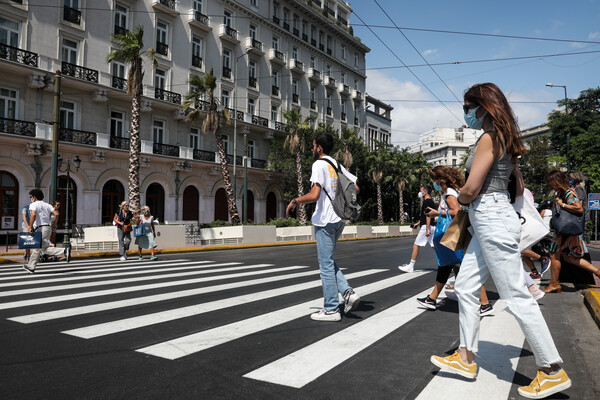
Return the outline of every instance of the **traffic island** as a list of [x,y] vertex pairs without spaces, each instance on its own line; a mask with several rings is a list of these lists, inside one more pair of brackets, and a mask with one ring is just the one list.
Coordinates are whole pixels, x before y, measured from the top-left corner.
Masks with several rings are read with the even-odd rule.
[[600,329],[600,288],[592,288],[584,291],[584,302],[586,306],[589,310],[594,320]]

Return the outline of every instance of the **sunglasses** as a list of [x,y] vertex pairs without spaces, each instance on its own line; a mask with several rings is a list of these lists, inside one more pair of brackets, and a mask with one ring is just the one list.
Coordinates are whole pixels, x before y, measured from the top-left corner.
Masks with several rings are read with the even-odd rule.
[[463,108],[464,113],[466,114],[470,111],[469,110],[479,107],[480,105],[476,103],[472,103],[470,104],[466,104],[462,106]]

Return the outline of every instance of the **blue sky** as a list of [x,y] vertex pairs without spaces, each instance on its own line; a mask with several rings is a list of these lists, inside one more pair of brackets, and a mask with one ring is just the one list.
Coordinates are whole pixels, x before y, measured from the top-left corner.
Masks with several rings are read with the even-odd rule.
[[[456,98],[462,100],[463,92],[474,83],[495,82],[509,98],[522,129],[545,123],[546,115],[558,107],[554,102],[565,97],[563,88],[545,87],[546,82],[566,86],[570,98],[576,97],[582,90],[600,86],[600,0],[548,1],[451,1],[433,0],[427,1],[377,0],[399,28],[416,28],[504,35],[590,41],[599,43],[584,43],[530,40],[416,31],[406,29],[402,31],[419,52],[415,50],[396,28],[371,28],[400,59],[393,55],[368,28],[360,26],[359,16],[368,25],[394,26],[374,0],[354,0],[349,2],[355,14],[350,17],[354,32],[372,50],[367,55],[367,93],[391,104],[395,108],[392,114],[393,144],[404,147],[418,140],[418,134],[439,127],[458,127],[464,123],[462,110]],[[405,68],[391,69],[368,69],[393,66],[424,64],[420,52],[428,63],[437,63],[544,55],[598,50],[590,54],[440,66],[432,66],[445,83],[445,85],[428,66],[411,68],[423,84]],[[435,96],[444,102],[445,106],[436,101]],[[415,102],[402,100],[420,100]]]

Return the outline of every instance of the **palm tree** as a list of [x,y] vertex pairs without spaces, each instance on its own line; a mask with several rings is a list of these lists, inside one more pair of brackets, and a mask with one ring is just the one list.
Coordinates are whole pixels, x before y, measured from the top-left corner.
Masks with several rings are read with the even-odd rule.
[[143,52],[143,37],[144,31],[143,26],[137,25],[133,32],[128,31],[125,35],[117,34],[111,35],[117,48],[111,51],[107,57],[107,64],[116,61],[121,62],[128,65],[127,90],[127,94],[132,96],[132,111],[130,137],[129,178],[129,201],[131,209],[140,209],[140,178],[139,174],[141,145],[140,132],[141,106],[141,99],[143,88],[143,57],[147,57],[154,68],[157,62],[154,49],[150,48]]
[[[284,143],[284,148],[287,148],[291,153],[295,155],[297,179],[297,185],[298,197],[304,195],[304,189],[302,179],[302,154],[305,150],[306,135],[310,128],[310,122],[315,119],[313,116],[309,116],[302,120],[300,110],[296,109],[290,109],[283,112],[283,115],[286,120],[286,128],[287,136]],[[306,225],[307,219],[306,212],[304,204],[298,204],[299,221],[301,225]]]
[[[222,174],[227,198],[229,216],[233,225],[239,224],[239,214],[234,199],[232,183],[230,177],[227,162],[227,156],[220,131],[224,123],[229,120],[229,112],[225,109],[220,110],[218,99],[214,95],[214,91],[216,87],[216,78],[211,67],[211,70],[202,76],[192,74],[188,82],[191,88],[185,96],[184,100],[183,109],[187,113],[185,121],[191,124],[199,120],[203,117],[202,128],[203,133],[211,132],[214,134],[217,146]],[[208,97],[208,108],[204,116],[202,107],[198,107],[199,101],[206,96]]]
[[405,224],[403,191],[406,187],[416,181],[415,171],[413,165],[412,154],[408,152],[408,148],[406,148],[394,153],[394,174],[395,172],[394,182],[399,194],[399,221],[401,224]]
[[392,157],[391,146],[387,143],[377,142],[377,148],[369,154],[369,172],[368,172],[376,186],[377,196],[378,221],[381,226],[383,223],[383,208],[382,191],[381,186],[390,182],[394,178],[388,173],[390,165],[390,162]]

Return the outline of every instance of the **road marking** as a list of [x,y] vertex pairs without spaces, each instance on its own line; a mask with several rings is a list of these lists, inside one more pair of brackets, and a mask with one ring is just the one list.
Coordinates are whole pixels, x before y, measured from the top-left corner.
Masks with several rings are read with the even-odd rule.
[[428,295],[432,289],[428,288],[414,296],[345,329],[260,368],[248,373],[244,377],[297,388],[301,388],[376,342],[427,310],[416,305],[416,298]]
[[[22,323],[32,323],[97,312],[151,303],[209,293],[267,283],[319,274],[319,270],[286,275],[281,275],[253,280],[236,282],[176,292],[173,292],[115,301],[71,308],[7,318],[9,320]],[[305,268],[305,266],[295,266],[290,268]],[[281,271],[282,267],[276,270]]]
[[[319,298],[310,301],[225,325],[204,331],[170,340],[166,342],[160,343],[137,350],[144,353],[168,359],[173,360],[223,344],[260,331],[280,325],[315,312],[315,308],[322,308],[323,298]],[[403,274],[366,285],[355,289],[363,300],[370,294],[380,291],[407,281],[425,274],[426,273],[415,273],[411,274]],[[100,325],[93,327],[87,327],[85,331],[91,338],[96,336],[95,329]],[[360,273],[346,275],[347,280],[359,277]],[[76,329],[65,333],[81,331]],[[318,280],[317,285],[322,284]],[[372,270],[376,271],[386,271],[384,270]]]
[[[480,333],[479,350],[476,355],[476,360],[479,368],[477,377],[475,381],[461,379],[452,374],[440,371],[436,375],[419,395],[416,400],[426,400],[439,397],[442,392],[444,400],[463,400],[467,392],[470,398],[485,399],[490,400],[499,399],[506,400],[509,396],[515,372],[521,353],[524,341],[524,335],[516,319],[506,308],[506,303],[499,299],[494,305],[495,312],[493,317],[487,317],[482,319],[480,327]],[[428,360],[431,354],[427,354],[423,361]]]

